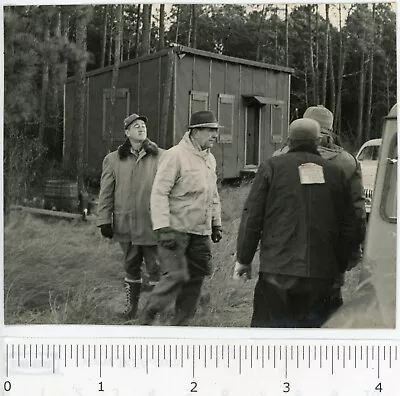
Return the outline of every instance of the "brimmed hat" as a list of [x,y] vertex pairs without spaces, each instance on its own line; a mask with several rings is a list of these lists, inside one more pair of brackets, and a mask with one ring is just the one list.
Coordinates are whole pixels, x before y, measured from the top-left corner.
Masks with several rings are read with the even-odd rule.
[[220,126],[216,118],[216,117],[212,111],[200,111],[192,114],[190,120],[190,124],[188,125],[188,129],[199,128],[211,128],[216,129],[220,128]]
[[141,116],[137,114],[134,113],[128,116],[128,117],[124,119],[124,128],[126,129],[135,121],[139,119],[147,123],[148,120],[146,116]]
[[333,126],[333,113],[325,107],[321,105],[317,105],[319,106],[314,106],[307,108],[303,115],[303,118],[313,119],[319,123],[321,128],[321,132],[327,134],[331,134]]
[[302,118],[304,119],[298,119],[292,122],[289,126],[289,133],[288,138],[295,141],[300,140],[313,141],[319,139],[321,136],[321,128],[318,122],[312,119]]

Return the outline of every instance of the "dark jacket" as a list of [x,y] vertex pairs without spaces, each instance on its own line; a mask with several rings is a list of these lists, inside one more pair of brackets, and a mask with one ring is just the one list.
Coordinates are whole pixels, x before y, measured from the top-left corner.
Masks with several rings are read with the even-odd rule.
[[[350,252],[361,240],[355,209],[351,204],[350,188],[344,171],[322,157],[317,150],[306,147],[298,147],[281,156],[272,157],[262,164],[255,178],[252,188],[245,204],[239,230],[237,245],[237,260],[244,264],[250,264],[254,256],[259,241],[261,240],[260,253],[260,272],[282,274],[303,277],[333,279],[345,270]],[[313,163],[322,167],[325,182],[320,184],[300,184],[299,166],[305,163]]]
[[164,150],[158,148],[157,144],[146,139],[137,157],[131,153],[131,146],[128,139],[115,151],[110,153],[104,158],[97,215],[97,225],[108,224],[113,224],[114,238],[117,242],[131,242],[137,245],[157,245],[157,239],[152,227],[150,212],[150,198],[151,190],[161,154]]

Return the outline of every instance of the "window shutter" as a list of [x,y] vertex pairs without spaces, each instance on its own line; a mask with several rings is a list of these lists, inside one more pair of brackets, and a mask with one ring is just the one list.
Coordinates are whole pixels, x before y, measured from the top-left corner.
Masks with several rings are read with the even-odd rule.
[[222,127],[219,131],[219,143],[226,144],[232,143],[233,139],[233,122],[234,106],[235,96],[231,95],[223,94],[218,94],[218,114],[217,116],[219,123]]
[[[116,99],[115,110],[116,112],[114,125],[112,129],[112,140],[124,140],[125,136],[123,124],[123,120],[129,115],[129,110],[130,96],[129,89],[122,88],[116,90]],[[102,134],[103,140],[108,140],[108,135],[107,137],[109,126],[110,118],[110,114],[111,104],[110,97],[111,89],[103,89],[103,127]]]

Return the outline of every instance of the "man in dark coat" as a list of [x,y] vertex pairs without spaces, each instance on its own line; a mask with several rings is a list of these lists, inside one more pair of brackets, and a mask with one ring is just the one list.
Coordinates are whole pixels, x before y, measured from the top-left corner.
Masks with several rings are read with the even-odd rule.
[[261,165],[258,171],[243,211],[237,242],[237,262],[235,268],[235,276],[250,275],[251,265],[259,241],[261,241],[259,278],[255,288],[252,327],[320,327],[327,319],[331,312],[330,300],[335,279],[346,270],[350,253],[360,242],[360,228],[354,208],[351,204],[351,195],[344,171],[322,157],[317,149],[321,138],[320,125],[314,119],[298,119],[289,126],[289,150],[286,154],[270,158]]
[[[334,143],[333,122],[333,113],[328,109],[321,105],[308,107],[304,113],[302,118],[312,119],[318,122],[321,128],[322,135],[318,149],[321,156],[343,170],[350,187],[351,201],[361,228],[360,232],[364,235],[362,243],[366,232],[366,221],[365,198],[361,169],[359,161],[351,154],[338,145]],[[332,309],[335,310],[343,304],[341,288],[344,284],[344,272],[336,280],[335,285],[331,299]],[[348,263],[347,270],[351,269],[361,261],[361,246],[355,246]],[[273,156],[284,154],[290,149],[287,146],[274,152]]]
[[150,212],[150,196],[153,183],[162,150],[153,142],[147,138],[146,117],[135,114],[132,114],[124,120],[126,140],[117,150],[110,153],[104,158],[97,215],[97,224],[100,228],[103,236],[107,238],[112,238],[119,243],[124,254],[125,282],[127,304],[123,316],[129,320],[136,316],[139,298],[142,288],[142,279],[141,268],[144,259],[149,277],[150,283],[156,283],[159,278],[159,266],[157,258],[157,239],[152,227]]

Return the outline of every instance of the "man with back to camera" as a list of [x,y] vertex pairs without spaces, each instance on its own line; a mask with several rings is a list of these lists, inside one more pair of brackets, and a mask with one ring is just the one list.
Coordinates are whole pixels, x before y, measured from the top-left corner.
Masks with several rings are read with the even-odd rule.
[[[319,145],[318,150],[322,157],[330,161],[344,171],[350,187],[351,195],[351,203],[355,209],[357,218],[361,227],[360,232],[363,235],[361,243],[364,241],[366,230],[366,217],[364,189],[360,164],[356,158],[341,147],[334,143],[333,132],[333,113],[322,105],[308,107],[303,115],[304,119],[312,119],[316,121],[320,124],[322,137]],[[344,284],[344,273],[338,277],[334,287],[331,300],[332,306],[332,310],[335,310],[343,304],[341,288]],[[361,258],[361,246],[356,246],[349,259],[347,270],[350,270],[360,262]],[[274,152],[273,157],[288,152],[290,147],[286,146],[281,149]]]
[[143,326],[152,324],[157,314],[164,310],[171,302],[175,302],[175,312],[172,325],[187,325],[195,313],[205,277],[211,275],[211,249],[210,238],[216,244],[222,237],[220,200],[217,187],[216,162],[210,150],[217,139],[219,124],[212,111],[201,111],[192,114],[188,130],[178,144],[164,153],[155,178],[151,195],[151,215],[154,229],[157,233],[159,241],[158,248],[161,270],[161,279],[150,295],[140,321]]
[[344,171],[321,156],[317,149],[321,139],[320,126],[314,119],[297,119],[289,127],[289,150],[286,154],[270,158],[260,166],[243,210],[237,241],[237,261],[234,272],[234,277],[251,276],[251,263],[260,240],[260,264],[259,277],[255,289],[251,327],[319,327],[325,322],[332,312],[330,300],[336,278],[346,270],[350,253],[361,240],[362,235],[355,208],[350,204],[351,195]]
[[126,300],[126,308],[122,314],[125,319],[130,320],[135,318],[142,289],[142,278],[141,267],[144,259],[149,277],[150,286],[154,285],[159,279],[159,267],[157,257],[157,238],[152,228],[149,205],[151,189],[162,150],[153,142],[147,138],[147,117],[136,114],[132,114],[124,120],[126,140],[117,150],[110,153],[104,158],[98,207],[97,222],[103,236],[118,241],[124,254]]

